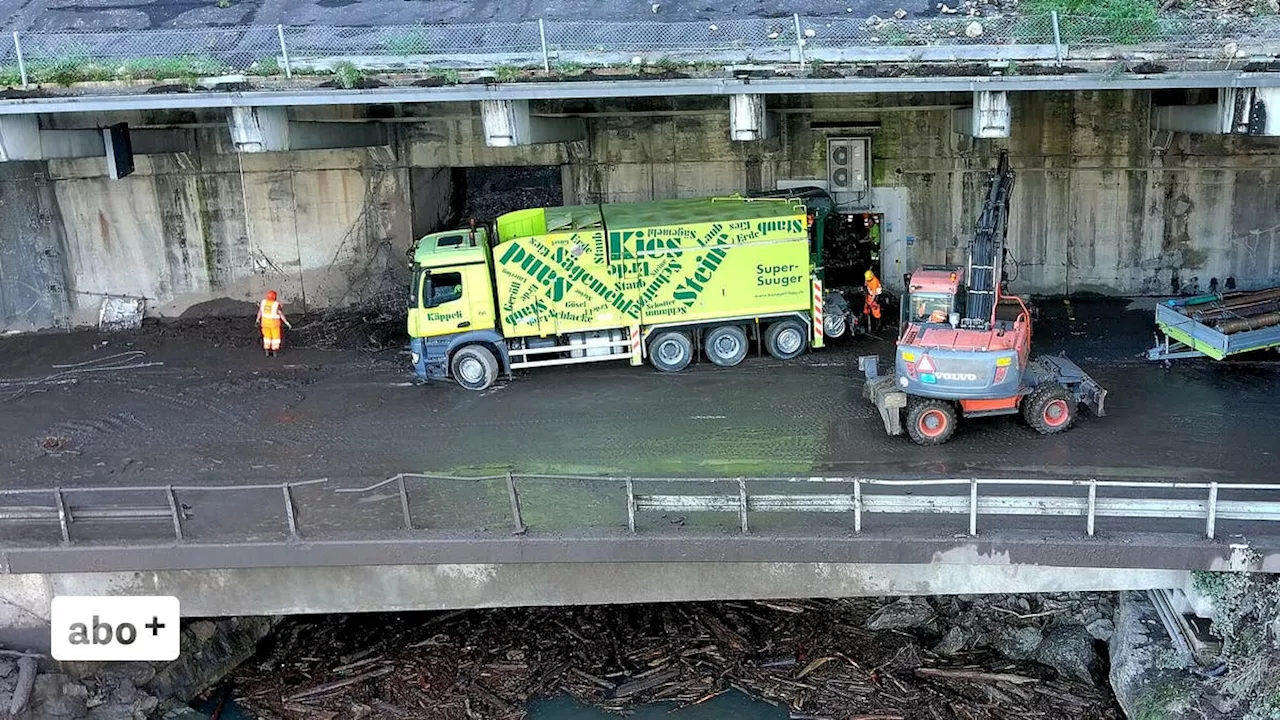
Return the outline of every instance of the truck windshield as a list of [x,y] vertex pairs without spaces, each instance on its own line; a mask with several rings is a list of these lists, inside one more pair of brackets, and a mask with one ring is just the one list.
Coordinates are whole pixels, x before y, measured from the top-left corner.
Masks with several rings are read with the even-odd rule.
[[910,301],[910,317],[913,322],[924,323],[946,323],[952,306],[952,296],[945,293],[912,293]]

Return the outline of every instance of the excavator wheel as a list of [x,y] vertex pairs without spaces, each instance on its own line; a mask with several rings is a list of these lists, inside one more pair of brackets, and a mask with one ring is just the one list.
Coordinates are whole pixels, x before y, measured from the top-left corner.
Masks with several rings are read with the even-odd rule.
[[1076,417],[1076,403],[1070,392],[1064,387],[1055,383],[1046,383],[1038,386],[1023,400],[1022,407],[1023,415],[1028,424],[1040,434],[1047,435],[1059,433],[1071,427]]
[[940,445],[948,441],[954,433],[957,421],[957,415],[953,403],[934,399],[921,399],[911,403],[908,409],[906,421],[908,434],[915,443],[925,446],[933,446]]

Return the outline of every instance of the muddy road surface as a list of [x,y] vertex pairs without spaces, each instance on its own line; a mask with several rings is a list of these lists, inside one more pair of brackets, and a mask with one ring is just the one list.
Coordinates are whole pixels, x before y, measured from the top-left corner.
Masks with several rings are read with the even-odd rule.
[[1277,458],[1275,427],[1280,420],[1280,364],[1268,360],[1225,363],[1192,360],[1168,369],[1136,357],[1152,341],[1149,303],[1074,305],[1047,302],[1036,340],[1038,352],[1066,351],[1110,391],[1107,418],[1082,413],[1076,427],[1061,436],[1040,437],[1016,417],[964,421],[948,445],[927,449],[885,434],[875,411],[862,400],[857,356],[874,352],[888,358],[890,342],[851,338],[787,364],[755,356],[733,370],[704,363],[678,375],[610,364],[532,370],[479,395],[448,384],[412,387],[407,357],[396,342],[382,352],[290,346],[275,360],[261,357],[251,318],[211,321],[204,332],[177,333],[156,326],[123,336],[86,332],[10,337],[0,341],[0,486],[49,488],[112,484],[219,484],[319,478],[358,482],[408,471],[471,472],[511,468],[521,471],[632,475],[677,474],[785,475],[815,473],[874,476],[1051,476],[1263,482],[1273,477]]

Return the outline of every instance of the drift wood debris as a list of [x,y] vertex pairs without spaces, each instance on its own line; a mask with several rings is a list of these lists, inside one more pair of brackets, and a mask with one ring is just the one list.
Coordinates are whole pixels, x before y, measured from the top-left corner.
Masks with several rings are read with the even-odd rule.
[[929,631],[867,630],[876,602],[843,600],[646,605],[598,608],[547,608],[291,621],[263,660],[244,667],[236,679],[238,702],[264,719],[411,718],[475,720],[523,718],[528,701],[566,694],[584,704],[619,713],[650,703],[668,701],[678,708],[701,703],[734,689],[789,709],[793,718],[973,720],[1018,717],[1072,720],[1110,720],[1121,716],[1110,695],[1096,684],[1059,678],[1054,670],[1029,662],[1014,664],[989,651],[959,652],[946,659],[929,652]]

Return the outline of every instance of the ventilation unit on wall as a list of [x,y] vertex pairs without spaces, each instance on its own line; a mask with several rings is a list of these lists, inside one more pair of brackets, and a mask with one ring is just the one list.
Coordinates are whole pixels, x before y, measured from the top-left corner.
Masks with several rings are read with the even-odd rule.
[[869,204],[870,138],[829,138],[827,150],[827,170],[828,190],[832,195],[837,205],[843,209],[850,207],[862,207]]

